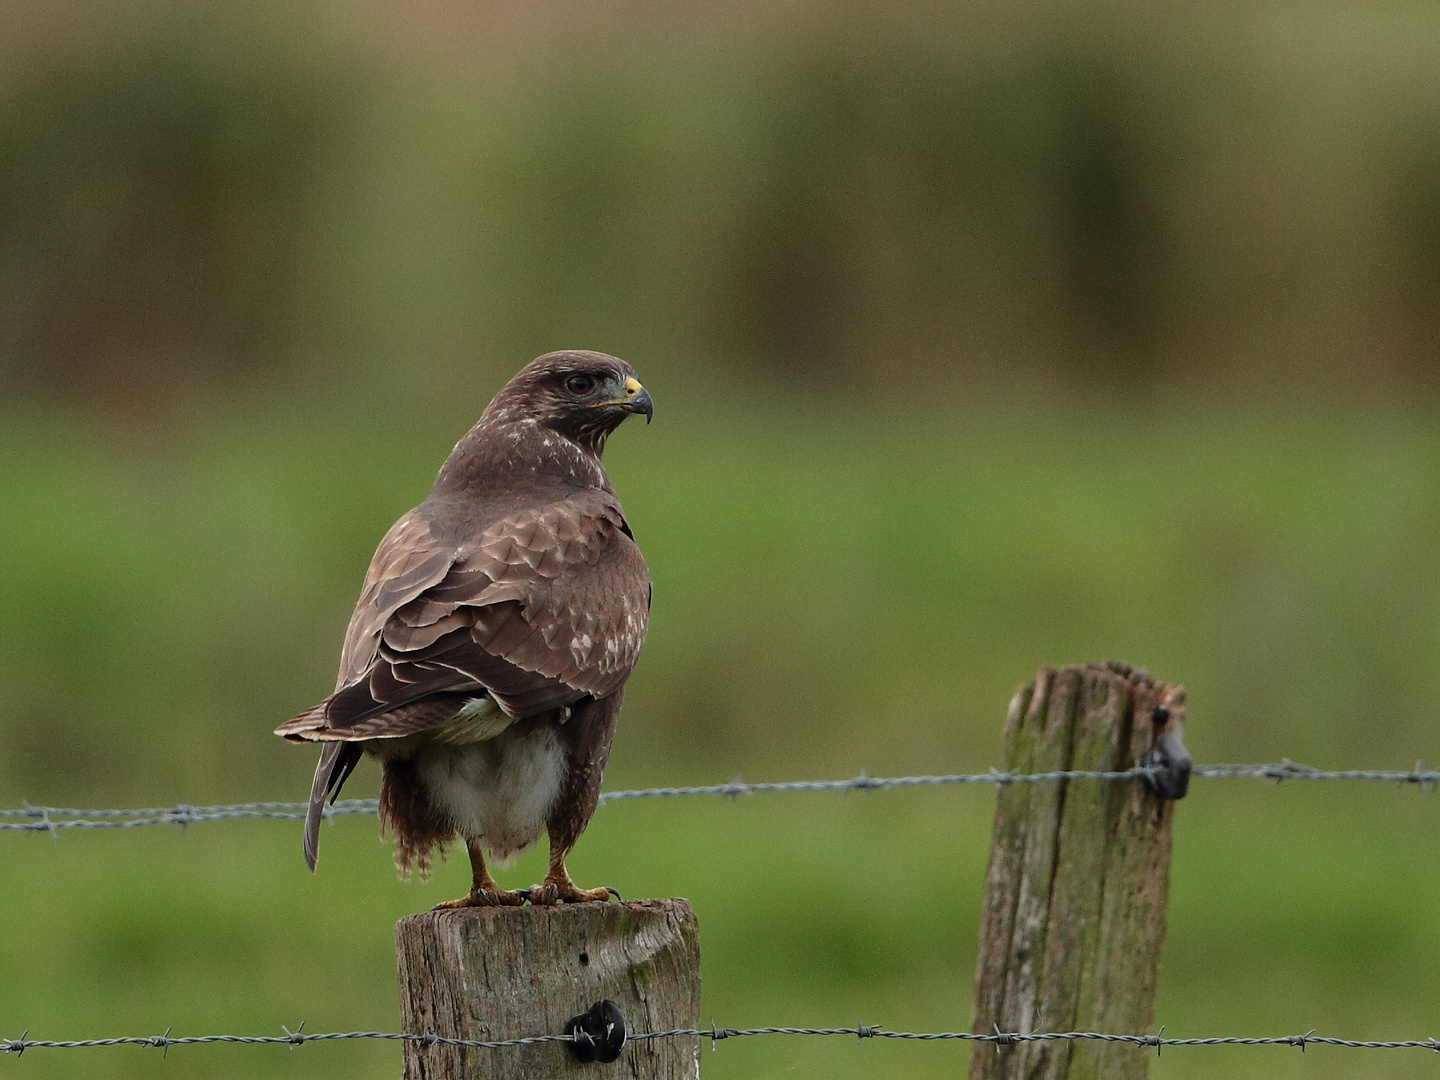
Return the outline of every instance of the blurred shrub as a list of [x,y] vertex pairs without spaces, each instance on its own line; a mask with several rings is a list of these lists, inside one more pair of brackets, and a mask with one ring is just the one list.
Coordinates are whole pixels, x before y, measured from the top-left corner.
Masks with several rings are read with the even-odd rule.
[[832,47],[783,69],[745,207],[735,225],[735,283],[745,350],[775,357],[811,376],[845,361],[857,374],[912,366],[920,353],[986,366],[973,352],[1014,319],[997,309],[1010,306],[1044,319],[1046,332],[1060,336],[1071,361],[1123,375],[1148,364],[1171,307],[1172,270],[1160,188],[1178,150],[1177,114],[1184,114],[1183,87],[1174,81],[1149,84],[1128,58],[1071,38],[1039,41],[1018,57],[975,56],[926,44],[891,42],[867,49]]
[[0,380],[103,402],[107,409],[143,410],[219,381],[224,385],[271,369],[304,344],[315,297],[316,212],[336,167],[326,154],[343,115],[340,83],[266,54],[263,41],[241,41],[180,27],[66,63],[39,64],[12,78],[0,102]]
[[379,127],[359,220],[379,226],[345,291],[366,298],[357,319],[364,344],[452,386],[482,358],[496,377],[542,348],[586,342],[634,357],[647,371],[724,372],[738,364],[832,393],[905,394],[953,376],[969,384],[1222,385],[1317,390],[1430,385],[1438,344],[1424,283],[1440,212],[1428,159],[1440,128],[1440,17],[1415,9],[1391,21],[1346,8],[1324,19],[1215,12],[1162,21],[1098,0],[1065,13],[990,9],[867,16],[829,6],[775,27],[762,44],[751,27],[627,22],[613,36],[555,35],[508,58],[475,60],[464,77],[414,86]]
[[142,401],[257,375],[372,377],[448,403],[456,381],[497,378],[531,354],[562,345],[600,346],[632,357],[648,372],[723,373],[738,363],[836,392],[907,393],[950,375],[977,382],[1308,386],[1428,386],[1436,367],[1437,146],[1440,142],[1440,14],[1416,7],[1383,19],[1362,6],[1307,13],[1212,11],[1156,20],[1140,9],[1093,0],[1066,10],[978,6],[862,13],[843,4],[713,19],[676,5],[651,18],[619,9],[573,21],[484,7],[468,25],[457,8],[383,27],[331,16],[303,32],[231,12],[202,23],[147,13],[149,31],[114,36],[97,61],[82,51],[15,67],[0,92],[0,378],[70,395]]

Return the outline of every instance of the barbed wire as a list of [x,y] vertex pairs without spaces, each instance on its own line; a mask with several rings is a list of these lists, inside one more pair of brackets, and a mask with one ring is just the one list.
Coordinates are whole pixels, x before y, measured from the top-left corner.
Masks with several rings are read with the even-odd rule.
[[[93,809],[23,805],[19,808],[0,809],[0,818],[24,817],[31,820],[20,823],[0,821],[0,831],[55,831],[68,828],[121,829],[159,825],[186,825],[228,819],[259,819],[304,820],[307,808],[305,803],[255,802],[229,805],[199,806],[180,804],[167,808],[127,808]],[[325,806],[323,812],[326,818],[358,814],[375,815],[379,802],[374,799],[350,799]]]
[[[723,796],[855,790],[872,791],[924,786],[982,784],[1002,785],[1076,780],[1127,781],[1155,775],[1159,768],[1139,766],[1121,771],[1063,770],[1034,773],[1005,772],[994,769],[982,773],[873,777],[863,774],[849,779],[747,783],[740,780],[714,785],[661,787],[603,792],[598,799],[602,805],[616,801],[656,797]],[[298,820],[305,818],[308,804],[297,802],[250,802],[237,804],[204,806],[177,804],[171,807],[93,809],[29,805],[0,809],[0,819],[26,818],[21,822],[0,820],[0,831],[57,832],[63,828],[120,829],[159,825],[180,826],[227,819],[265,819]],[[1428,770],[1419,761],[1411,770],[1324,770],[1285,759],[1278,763],[1198,765],[1190,775],[1207,779],[1250,779],[1322,781],[1371,781],[1415,785],[1422,790],[1440,785],[1440,770]],[[323,807],[324,818],[377,813],[376,799],[346,799]]]
[[[1309,1044],[1358,1049],[1426,1049],[1440,1054],[1440,1041],[1434,1038],[1398,1040],[1353,1040],[1315,1034],[1315,1028],[1301,1035],[1248,1037],[1234,1036],[1184,1038],[1164,1037],[1162,1028],[1154,1036],[1083,1031],[1022,1033],[1018,1032],[908,1032],[858,1024],[853,1027],[813,1028],[792,1027],[724,1028],[680,1028],[628,1034],[625,1041],[647,1041],[672,1038],[701,1038],[715,1044],[726,1039],[770,1035],[805,1036],[852,1036],[859,1040],[870,1038],[927,1041],[962,1041],[996,1045],[997,1052],[1006,1047],[1030,1042],[1089,1041],[1126,1044],[1158,1051],[1165,1047],[1286,1045],[1304,1050]],[[554,1043],[593,1044],[594,1038],[582,1030],[571,1034],[543,1035],[501,1040],[474,1040],[423,1033],[366,1031],[305,1033],[303,1023],[294,1031],[282,1026],[283,1035],[265,1036],[227,1034],[175,1037],[166,1032],[156,1036],[125,1036],[101,1039],[67,1040],[30,1039],[27,1031],[16,1039],[0,1039],[0,1051],[18,1054],[35,1048],[56,1049],[94,1048],[130,1045],[163,1049],[178,1046],[217,1044],[301,1046],[306,1043],[348,1040],[384,1040],[479,1049],[497,1049]]]

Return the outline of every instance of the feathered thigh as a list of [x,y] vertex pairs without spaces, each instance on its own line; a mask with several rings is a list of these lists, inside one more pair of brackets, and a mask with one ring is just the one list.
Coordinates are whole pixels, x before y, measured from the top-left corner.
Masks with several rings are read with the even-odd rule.
[[366,747],[383,758],[380,811],[382,833],[393,836],[396,865],[404,874],[414,867],[423,876],[428,872],[432,853],[457,836],[477,843],[489,859],[502,866],[527,849],[548,827],[552,854],[569,852],[595,810],[624,690],[601,699],[583,698],[563,721],[564,710],[553,710],[517,721],[490,737],[464,743],[437,737],[406,740],[404,747],[378,741]]

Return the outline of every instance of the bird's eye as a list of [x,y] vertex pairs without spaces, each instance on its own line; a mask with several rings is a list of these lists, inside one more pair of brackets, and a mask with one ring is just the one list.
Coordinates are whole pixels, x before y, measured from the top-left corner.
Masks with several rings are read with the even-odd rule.
[[593,389],[595,380],[590,375],[577,374],[569,377],[565,384],[567,390],[578,397],[589,393]]

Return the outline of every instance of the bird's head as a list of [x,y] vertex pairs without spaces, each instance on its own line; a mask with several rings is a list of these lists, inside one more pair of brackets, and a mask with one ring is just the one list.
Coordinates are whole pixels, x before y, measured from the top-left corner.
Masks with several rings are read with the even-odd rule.
[[486,413],[505,421],[531,420],[599,453],[608,435],[629,415],[643,412],[648,422],[653,414],[653,401],[627,362],[603,353],[577,350],[554,352],[539,357],[520,371],[496,396]]

